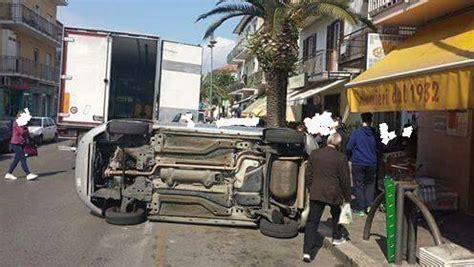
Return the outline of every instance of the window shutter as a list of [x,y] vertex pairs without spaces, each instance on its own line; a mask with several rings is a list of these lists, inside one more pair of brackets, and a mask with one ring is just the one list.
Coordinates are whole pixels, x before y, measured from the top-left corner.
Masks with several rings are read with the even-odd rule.
[[317,36],[316,32],[313,36],[313,49],[312,53],[314,57],[315,56],[317,52]]

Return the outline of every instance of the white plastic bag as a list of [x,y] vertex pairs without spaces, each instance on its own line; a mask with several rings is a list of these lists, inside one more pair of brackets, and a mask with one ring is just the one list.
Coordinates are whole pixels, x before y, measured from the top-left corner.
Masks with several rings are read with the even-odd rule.
[[348,225],[352,223],[352,213],[350,205],[350,203],[344,203],[341,207],[341,212],[339,218],[339,222],[337,223],[341,224]]

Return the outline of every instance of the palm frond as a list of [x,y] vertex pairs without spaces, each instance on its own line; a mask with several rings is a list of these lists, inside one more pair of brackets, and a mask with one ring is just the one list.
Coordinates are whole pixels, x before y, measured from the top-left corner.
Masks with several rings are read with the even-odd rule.
[[227,3],[227,4],[216,7],[210,11],[201,15],[197,18],[196,22],[203,20],[211,16],[220,14],[231,13],[239,12],[247,15],[254,16],[260,16],[263,14],[262,10],[251,4],[246,2],[241,2],[243,3]]
[[219,27],[226,21],[232,18],[246,15],[246,14],[236,12],[238,13],[234,13],[228,14],[220,18],[211,24],[207,29],[205,33],[203,38],[204,40],[209,38],[215,31],[218,27]]
[[313,15],[317,15],[325,17],[329,17],[348,21],[351,24],[357,24],[358,21],[357,14],[350,9],[346,1],[342,0],[314,0],[310,1],[306,1],[306,11],[309,16]]

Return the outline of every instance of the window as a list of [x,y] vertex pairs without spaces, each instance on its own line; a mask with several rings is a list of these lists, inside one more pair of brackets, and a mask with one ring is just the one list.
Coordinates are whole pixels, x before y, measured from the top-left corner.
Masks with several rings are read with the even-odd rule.
[[52,55],[49,53],[47,53],[46,56],[45,64],[48,66],[49,66],[53,65],[51,64],[52,60]]
[[29,123],[29,126],[37,126],[41,127],[42,125],[42,120],[37,118],[33,118],[29,121],[28,125]]
[[303,42],[303,59],[307,59],[315,56],[317,51],[317,34],[313,34],[305,39]]
[[35,63],[39,63],[39,59],[40,55],[39,50],[38,48],[34,48],[33,51],[33,59]]

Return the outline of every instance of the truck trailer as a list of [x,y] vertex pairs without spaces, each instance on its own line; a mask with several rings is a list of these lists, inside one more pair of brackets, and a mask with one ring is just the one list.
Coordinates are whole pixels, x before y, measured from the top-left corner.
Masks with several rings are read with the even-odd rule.
[[194,118],[198,117],[199,100],[201,81],[202,55],[202,47],[194,45],[162,40],[159,36],[130,33],[67,27],[64,30],[63,56],[58,118],[57,119],[61,135],[77,138],[90,129],[113,119],[131,118],[167,122],[172,121],[177,114],[192,113]]

